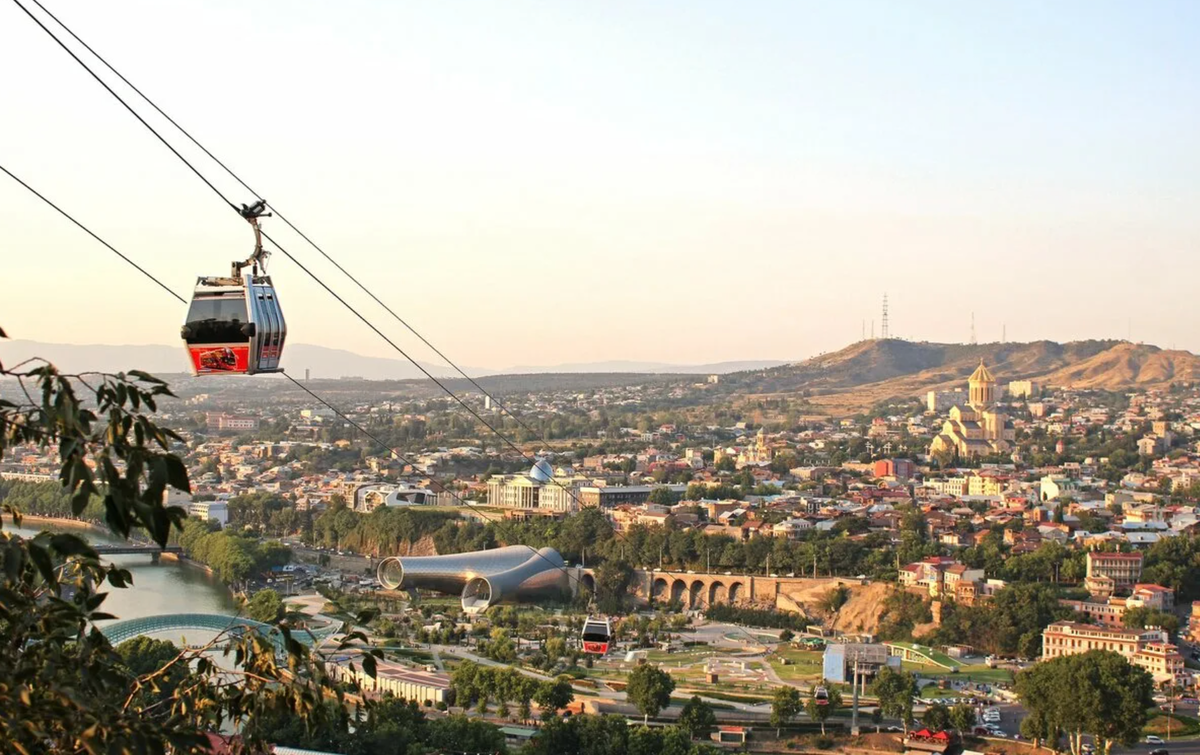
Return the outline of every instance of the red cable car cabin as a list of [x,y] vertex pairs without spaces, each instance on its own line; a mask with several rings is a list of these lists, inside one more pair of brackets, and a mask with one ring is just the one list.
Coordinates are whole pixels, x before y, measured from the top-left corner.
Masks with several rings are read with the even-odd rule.
[[193,375],[252,375],[257,373],[281,371],[279,364],[287,331],[281,307],[269,276],[247,274],[238,278],[199,278],[181,334],[186,343]]
[[611,643],[612,633],[610,621],[606,619],[588,617],[585,622],[582,633],[582,645],[584,653],[602,655],[607,653]]

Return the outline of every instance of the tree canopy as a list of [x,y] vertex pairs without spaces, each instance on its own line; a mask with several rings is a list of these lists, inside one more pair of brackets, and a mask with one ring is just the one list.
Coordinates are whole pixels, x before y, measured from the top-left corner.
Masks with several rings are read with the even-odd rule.
[[657,716],[660,711],[669,706],[671,694],[675,687],[675,682],[668,673],[653,664],[643,663],[635,668],[628,676],[626,687],[626,695],[629,701],[634,704],[647,720],[652,716]]
[[1023,725],[1023,731],[1031,737],[1056,742],[1061,733],[1067,733],[1071,755],[1081,755],[1084,734],[1094,736],[1100,755],[1108,755],[1114,742],[1127,746],[1136,742],[1147,719],[1147,710],[1153,707],[1153,680],[1146,671],[1129,663],[1123,656],[1111,651],[1092,650],[1082,654],[1064,656],[1041,662],[1018,674],[1016,688],[1021,701],[1030,714],[1031,723]]

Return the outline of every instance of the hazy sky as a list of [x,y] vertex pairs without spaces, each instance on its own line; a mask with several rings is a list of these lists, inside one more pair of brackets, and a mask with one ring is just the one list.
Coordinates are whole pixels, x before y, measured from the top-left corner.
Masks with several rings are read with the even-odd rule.
[[[697,362],[747,358],[800,358],[856,340],[888,292],[894,336],[965,342],[974,310],[980,340],[1051,338],[1125,337],[1131,319],[1133,339],[1200,351],[1196,286],[1200,258],[1200,2],[1050,2],[495,2],[43,0],[51,9],[454,359],[488,367],[613,359]],[[250,230],[16,8],[3,2],[0,18],[0,161],[181,292],[250,251]],[[183,308],[0,174],[0,324],[14,337],[62,342],[177,343]],[[271,261],[293,338],[382,356],[395,354],[280,254]],[[276,221],[268,230],[356,304],[365,299]],[[395,323],[366,302],[363,310],[419,358],[431,358]],[[239,202],[250,198],[212,164],[200,165]]]

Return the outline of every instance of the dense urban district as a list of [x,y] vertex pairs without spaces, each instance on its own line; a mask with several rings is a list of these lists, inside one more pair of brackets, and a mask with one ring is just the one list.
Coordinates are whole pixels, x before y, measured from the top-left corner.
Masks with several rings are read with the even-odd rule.
[[[835,391],[789,386],[782,367],[731,376],[538,376],[497,379],[454,400],[405,385],[348,379],[312,381],[329,405],[264,378],[255,381],[179,380],[157,417],[179,434],[192,490],[165,498],[190,514],[164,554],[208,569],[243,597],[245,617],[312,629],[367,616],[359,628],[382,656],[373,674],[331,652],[327,663],[383,704],[366,723],[347,716],[313,727],[286,717],[259,724],[277,745],[327,752],[707,753],[721,748],[762,752],[820,750],[1019,753],[1041,745],[1082,755],[1182,739],[1184,752],[1198,751],[1197,678],[1200,667],[1200,384],[1190,379],[1069,380],[1006,374],[983,356],[968,367],[921,382],[902,375],[901,390],[843,413],[853,392],[878,397],[894,374]],[[31,446],[10,448],[0,471],[0,502],[31,516],[70,518],[70,501],[57,482],[60,458]],[[522,571],[506,592],[478,552],[524,545],[537,591]],[[607,619],[610,635],[605,653],[586,652],[580,639],[587,617]],[[131,659],[169,657],[164,641],[138,637],[118,648]],[[78,518],[104,522],[105,506],[95,499]],[[1085,347],[1079,361],[1132,344]],[[428,576],[437,564],[460,564],[446,575]],[[485,600],[469,579],[489,577]]]

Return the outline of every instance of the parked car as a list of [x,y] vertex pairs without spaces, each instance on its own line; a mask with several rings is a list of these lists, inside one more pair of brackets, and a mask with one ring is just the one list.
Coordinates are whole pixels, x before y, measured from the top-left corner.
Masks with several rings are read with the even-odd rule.
[[1162,748],[1158,748],[1150,751],[1149,755],[1169,755],[1168,749]]
[[1145,739],[1145,744],[1159,745],[1164,744],[1164,741],[1159,737],[1155,735],[1148,735]]

